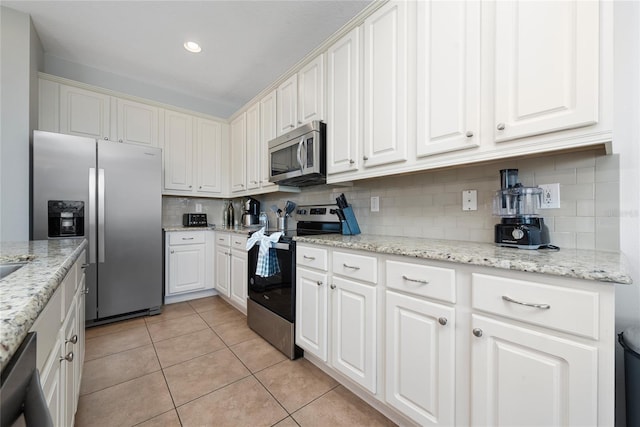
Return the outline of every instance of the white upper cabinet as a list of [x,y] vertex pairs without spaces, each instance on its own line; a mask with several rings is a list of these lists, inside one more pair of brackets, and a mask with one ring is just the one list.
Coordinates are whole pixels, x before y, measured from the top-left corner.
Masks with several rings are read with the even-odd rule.
[[298,78],[297,74],[295,74],[278,86],[277,91],[277,132],[279,136],[297,127],[297,94],[298,86],[297,82]]
[[362,60],[361,27],[356,27],[336,43],[329,47],[327,55],[327,175],[357,171],[360,164],[360,148],[362,141],[361,103],[362,83]]
[[481,2],[471,1],[449,1],[417,2],[417,145],[416,152],[418,157],[475,147],[479,146],[480,114],[480,14]]
[[116,130],[111,132],[113,138],[117,134],[117,141],[126,143],[156,147],[158,146],[158,108],[153,106],[129,100],[123,99],[115,98],[117,107],[117,117]]
[[110,114],[111,96],[83,89],[65,85],[60,85],[60,125],[59,130],[61,133],[89,137],[99,139],[109,139],[110,135]]
[[59,91],[60,85],[55,82],[41,78],[39,81],[38,110],[39,108],[38,123],[38,130],[53,132],[59,132],[60,126],[60,122],[59,99],[60,95]]
[[408,122],[408,63],[409,9],[414,7],[415,3],[400,1],[390,1],[364,20],[364,149],[363,158],[365,167],[377,166],[407,160]]
[[196,133],[196,157],[195,161],[197,174],[197,191],[200,193],[207,193],[218,194],[222,192],[222,170],[221,166],[222,154],[222,124],[214,121],[197,118],[195,127]]
[[260,173],[260,180],[262,188],[274,187],[276,185],[269,181],[270,171],[270,165],[268,147],[268,142],[277,136],[276,127],[277,129],[276,116],[276,90],[271,92],[260,101],[260,138],[259,143],[261,164]]
[[246,113],[246,174],[247,172],[246,185],[249,190],[260,188],[260,178],[261,156],[266,154],[260,148],[260,103],[256,103],[249,108]]
[[243,192],[246,188],[246,129],[247,113],[243,112],[230,123],[231,165],[230,163],[231,192]]
[[189,115],[169,110],[165,110],[164,115],[164,148],[163,152],[164,164],[164,183],[165,190],[175,190],[192,192],[193,186],[193,117]]
[[600,37],[599,2],[574,0],[537,2],[521,1],[496,1],[495,56],[495,120],[493,124],[496,142],[511,140],[556,131],[590,125],[598,122],[599,80],[599,47]]
[[311,62],[304,66],[298,73],[298,104],[297,108],[298,114],[298,126],[316,120],[322,120],[324,116],[324,55],[321,54]]

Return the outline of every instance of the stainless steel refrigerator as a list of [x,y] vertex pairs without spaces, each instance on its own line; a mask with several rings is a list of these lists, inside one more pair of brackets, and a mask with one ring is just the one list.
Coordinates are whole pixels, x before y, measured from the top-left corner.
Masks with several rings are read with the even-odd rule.
[[35,131],[33,140],[32,219],[32,236],[33,240],[65,238],[86,238],[88,242],[88,266],[85,270],[87,290],[86,301],[86,321],[97,324],[121,318],[158,312],[162,304],[162,206],[161,191],[162,157],[160,149],[40,131]]

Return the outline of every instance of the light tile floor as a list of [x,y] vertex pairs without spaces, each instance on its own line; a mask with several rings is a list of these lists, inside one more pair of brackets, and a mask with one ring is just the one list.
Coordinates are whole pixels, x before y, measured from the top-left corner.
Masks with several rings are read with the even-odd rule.
[[279,426],[392,426],[392,422],[303,358],[291,361],[247,327],[245,316],[218,296],[164,306],[162,315],[134,319],[88,329],[86,335],[86,351],[80,399],[76,419],[76,426]]

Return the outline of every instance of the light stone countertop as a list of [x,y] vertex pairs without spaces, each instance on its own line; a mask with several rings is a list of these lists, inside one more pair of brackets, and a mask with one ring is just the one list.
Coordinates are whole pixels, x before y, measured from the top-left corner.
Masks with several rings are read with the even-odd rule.
[[176,225],[174,226],[163,226],[163,230],[167,232],[186,231],[200,231],[215,230],[215,226],[210,226],[188,227],[180,225]]
[[367,251],[382,254],[390,254],[439,261],[444,261],[518,271],[539,273],[579,279],[626,284],[632,284],[632,279],[624,257],[621,253],[589,250],[563,249],[559,251],[543,250],[527,250],[500,247],[487,243],[371,235],[348,236],[337,234],[329,235],[303,236],[295,237],[296,242]]
[[62,239],[58,240],[31,241],[27,242],[0,242],[0,264],[27,261],[27,264],[15,272],[0,280],[0,370],[4,368],[23,340],[37,318],[68,272],[87,245],[87,241],[83,239]]

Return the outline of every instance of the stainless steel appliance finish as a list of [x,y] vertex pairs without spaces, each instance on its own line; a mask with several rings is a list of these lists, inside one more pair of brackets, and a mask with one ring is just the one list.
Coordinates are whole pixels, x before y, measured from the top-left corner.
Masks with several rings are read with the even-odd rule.
[[295,345],[295,324],[285,319],[259,304],[248,298],[247,303],[247,318],[248,326],[288,357],[294,359],[302,355],[302,350]]
[[319,121],[313,121],[268,142],[269,149],[270,181],[283,185],[296,186],[304,186],[322,184],[326,183],[326,124]]
[[48,239],[48,200],[71,200],[83,202],[85,207],[85,231],[83,237],[88,240],[89,265],[85,271],[87,283],[86,318],[88,322],[103,323],[125,317],[157,313],[162,305],[162,248],[161,149],[152,148],[39,131],[35,131],[33,146],[33,208],[32,239]]

